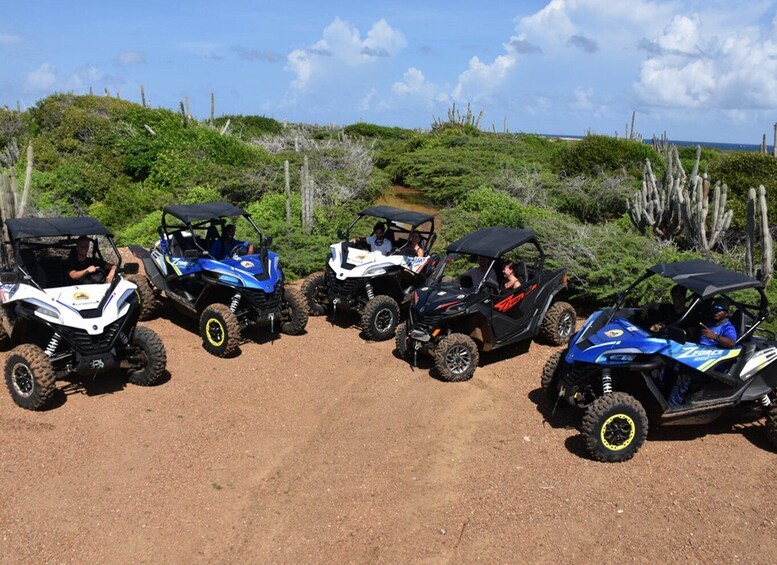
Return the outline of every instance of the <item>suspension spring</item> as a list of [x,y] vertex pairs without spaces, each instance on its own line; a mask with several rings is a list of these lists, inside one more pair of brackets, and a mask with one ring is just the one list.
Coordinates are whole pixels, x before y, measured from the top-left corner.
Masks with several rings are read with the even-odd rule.
[[54,333],[47,346],[45,350],[46,356],[51,357],[56,351],[58,347],[61,340],[61,337],[59,333]]
[[238,306],[241,299],[241,295],[240,293],[236,293],[231,300],[230,309],[233,313],[236,311]]
[[603,394],[606,395],[610,394],[613,392],[611,372],[609,368],[603,368],[602,371],[602,384]]
[[374,291],[371,285],[372,284],[367,283],[365,287],[367,295],[369,300],[372,300],[374,297]]
[[128,346],[129,342],[128,338],[124,332],[123,331],[118,333],[118,340],[119,344],[123,346]]
[[759,398],[759,401],[764,408],[769,408],[772,404],[772,402],[768,395],[769,394],[765,394]]

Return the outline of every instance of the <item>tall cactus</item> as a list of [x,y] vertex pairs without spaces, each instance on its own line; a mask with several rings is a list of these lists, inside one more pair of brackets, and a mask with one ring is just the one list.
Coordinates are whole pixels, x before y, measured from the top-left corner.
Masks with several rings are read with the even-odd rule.
[[5,225],[5,220],[24,216],[27,210],[27,206],[32,177],[33,159],[33,149],[31,144],[28,144],[26,155],[27,159],[24,186],[20,197],[18,183],[16,173],[14,168],[0,171],[0,220],[2,220],[4,240],[8,238],[8,234]]
[[727,196],[727,185],[716,183],[713,190],[712,214],[710,218],[710,184],[706,173],[699,175],[701,148],[697,146],[695,163],[690,175],[687,175],[680,160],[676,146],[672,146],[666,157],[666,171],[659,183],[657,183],[649,160],[646,159],[643,171],[642,190],[634,195],[633,200],[627,200],[627,205],[632,222],[641,233],[645,234],[650,230],[663,239],[671,240],[682,234],[688,246],[707,252],[715,246],[730,225],[733,214],[733,210],[726,210]]
[[[773,240],[769,229],[767,204],[765,187],[761,184],[758,189],[750,188],[748,196],[746,227],[745,258],[745,273],[751,276],[759,276],[765,285],[769,282],[773,274],[774,261],[773,250]],[[754,254],[756,242],[759,238],[761,243],[761,267],[758,271],[755,267]]]

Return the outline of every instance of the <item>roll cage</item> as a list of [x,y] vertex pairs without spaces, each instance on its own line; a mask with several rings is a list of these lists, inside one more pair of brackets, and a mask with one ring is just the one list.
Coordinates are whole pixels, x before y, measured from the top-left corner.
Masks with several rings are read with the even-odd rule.
[[[96,236],[104,236],[110,245],[116,258],[116,270],[121,273],[122,259],[113,239],[112,233],[96,219],[87,217],[62,217],[60,218],[16,218],[5,221],[9,236],[9,241],[3,241],[1,257],[3,270],[7,272],[19,272],[38,289],[73,285],[72,281],[64,279],[64,265],[61,256],[38,257],[35,252],[39,250],[59,249],[73,253],[79,237],[88,237],[92,245],[92,257],[103,259]],[[41,284],[44,279],[62,281],[68,284]],[[118,282],[118,278],[114,278],[111,288]]]
[[[185,205],[176,205],[164,207],[160,226],[158,232],[161,240],[166,242],[165,252],[173,256],[173,248],[179,248],[182,256],[186,251],[195,250],[200,255],[210,256],[210,248],[213,242],[220,238],[227,223],[227,219],[238,216],[245,218],[252,227],[257,235],[259,249],[263,249],[270,243],[270,238],[265,238],[246,210],[221,201],[208,203]],[[197,231],[204,231],[204,237],[197,235]],[[187,238],[184,233],[188,231],[191,237]]]
[[[429,284],[441,282],[446,266],[461,255],[467,255],[485,257],[491,260],[483,278],[473,292],[478,293],[485,284],[492,269],[494,270],[498,281],[501,277],[501,269],[499,265],[504,255],[525,244],[532,245],[538,253],[536,262],[533,268],[533,273],[541,273],[544,266],[545,254],[533,230],[498,227],[482,228],[450,244],[446,249],[445,257],[430,278]],[[527,268],[523,263],[523,280],[528,279]]]
[[[682,338],[677,332],[682,331],[683,324],[693,316],[698,313],[715,297],[722,297],[745,316],[752,320],[742,332],[738,332],[737,345],[748,339],[768,316],[768,301],[761,281],[703,260],[691,260],[681,262],[655,265],[651,267],[616,298],[616,302],[608,316],[605,325],[611,321],[624,306],[626,299],[642,282],[655,275],[670,279],[676,284],[691,292],[691,302],[682,317],[666,327],[668,332],[672,332]],[[747,289],[755,289],[759,295],[759,304],[750,304],[734,299],[729,293]]]
[[344,232],[339,233],[341,238],[347,242],[354,227],[365,218],[371,218],[383,220],[387,223],[386,236],[392,243],[394,253],[403,248],[409,240],[412,233],[417,231],[421,239],[421,245],[426,255],[430,252],[437,236],[434,232],[434,216],[427,214],[384,205],[367,208],[358,212],[357,216]]

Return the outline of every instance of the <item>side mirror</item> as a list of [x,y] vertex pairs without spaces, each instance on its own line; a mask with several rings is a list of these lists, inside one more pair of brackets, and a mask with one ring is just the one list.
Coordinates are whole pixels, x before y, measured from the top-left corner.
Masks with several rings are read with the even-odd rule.
[[264,245],[266,248],[271,246],[273,241],[273,240],[272,236],[266,236],[264,239]]
[[124,264],[122,268],[123,273],[130,275],[138,274],[139,270],[139,264],[135,262],[129,262]]
[[22,277],[20,271],[6,271],[4,272],[0,272],[0,284],[17,284],[21,282]]
[[201,255],[199,250],[193,249],[189,249],[191,250],[185,250],[184,253],[184,259],[189,260],[194,260],[199,259]]
[[347,234],[344,230],[340,229],[338,229],[337,234],[338,239],[343,240],[344,240],[347,238]]
[[666,334],[669,339],[676,342],[680,344],[685,344],[687,341],[687,336],[686,331],[680,328],[672,326],[668,326],[666,329]]

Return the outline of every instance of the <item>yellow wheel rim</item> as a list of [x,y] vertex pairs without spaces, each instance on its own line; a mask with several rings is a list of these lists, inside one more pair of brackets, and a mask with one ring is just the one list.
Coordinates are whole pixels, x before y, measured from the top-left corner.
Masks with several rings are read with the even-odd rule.
[[600,433],[600,439],[605,448],[611,451],[619,451],[628,447],[632,442],[636,433],[636,426],[634,420],[629,416],[622,413],[611,415],[603,424]]
[[220,320],[213,318],[206,321],[205,330],[206,338],[208,339],[209,343],[216,347],[221,346],[224,342],[226,337],[226,333],[223,325]]

